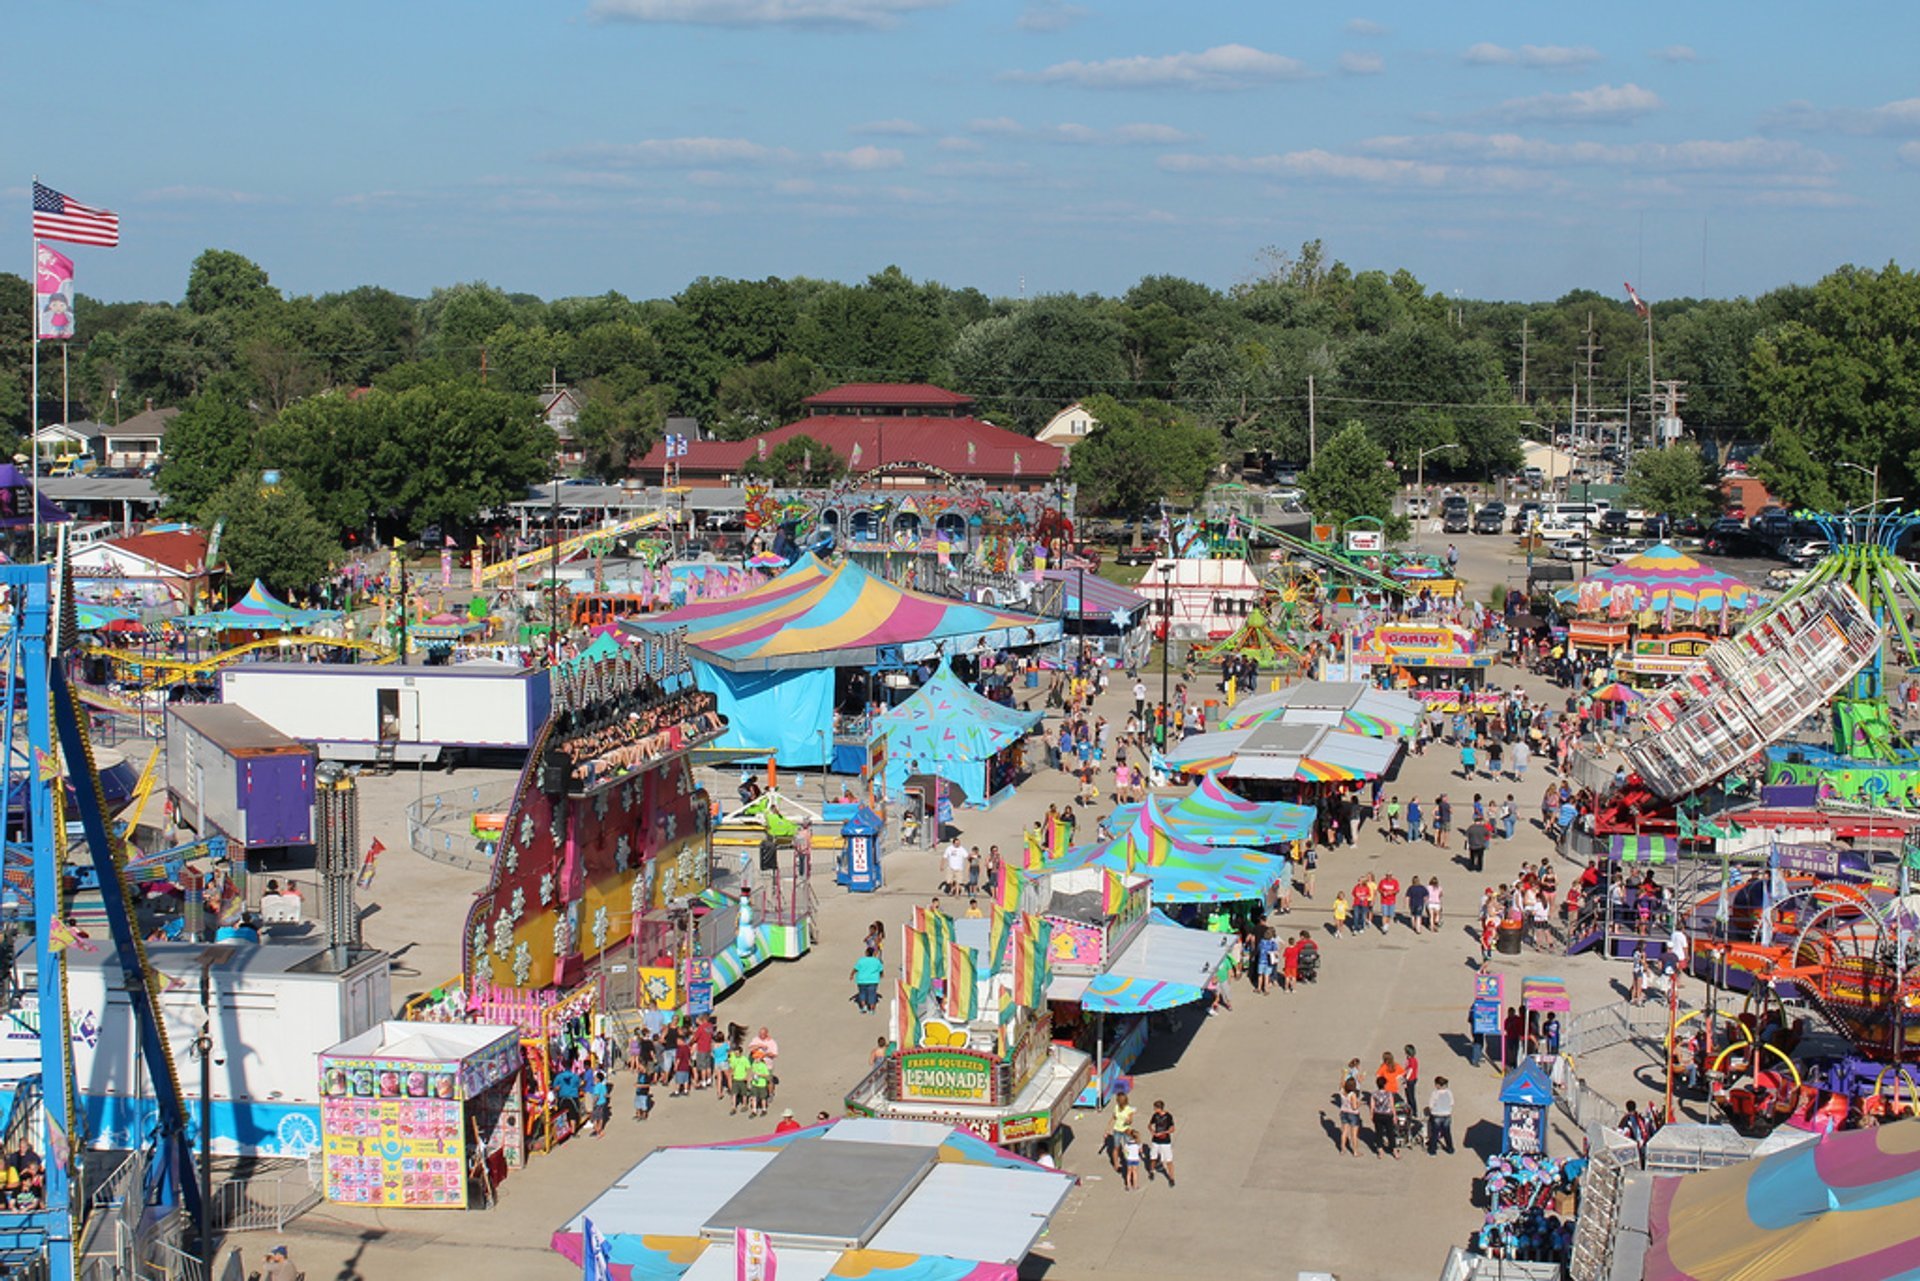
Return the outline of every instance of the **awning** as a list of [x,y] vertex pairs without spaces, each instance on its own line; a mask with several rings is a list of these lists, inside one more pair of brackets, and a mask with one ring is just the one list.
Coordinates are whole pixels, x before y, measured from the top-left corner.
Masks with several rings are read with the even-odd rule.
[[[1211,990],[1214,973],[1234,936],[1149,922],[1104,972],[1086,983],[1078,998],[1083,1011],[1102,1013],[1142,1013],[1171,1008],[1205,998]],[[1059,999],[1049,987],[1049,999]]]
[[1571,1007],[1570,998],[1564,983],[1560,978],[1542,976],[1530,976],[1522,978],[1521,989],[1521,1007],[1526,1010],[1570,1012]]
[[1221,729],[1248,728],[1273,721],[1296,725],[1322,725],[1348,732],[1377,737],[1405,737],[1419,723],[1423,711],[1417,699],[1376,689],[1366,682],[1306,681],[1272,693],[1247,698],[1221,715]]
[[1615,835],[1610,840],[1609,857],[1612,861],[1626,863],[1641,863],[1649,865],[1662,865],[1674,857],[1677,851],[1677,842],[1672,837],[1647,835]]
[[1244,729],[1192,735],[1164,753],[1167,762],[1191,774],[1215,771],[1232,777],[1309,782],[1357,782],[1385,775],[1400,751],[1399,741],[1346,732],[1328,727],[1271,722]]

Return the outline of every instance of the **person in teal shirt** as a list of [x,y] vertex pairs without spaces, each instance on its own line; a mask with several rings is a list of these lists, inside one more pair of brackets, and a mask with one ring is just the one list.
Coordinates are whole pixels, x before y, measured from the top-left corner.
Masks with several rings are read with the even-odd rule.
[[856,984],[855,1001],[862,1013],[872,1013],[878,1005],[878,987],[884,975],[884,964],[874,948],[867,948],[864,955],[856,961],[850,977]]

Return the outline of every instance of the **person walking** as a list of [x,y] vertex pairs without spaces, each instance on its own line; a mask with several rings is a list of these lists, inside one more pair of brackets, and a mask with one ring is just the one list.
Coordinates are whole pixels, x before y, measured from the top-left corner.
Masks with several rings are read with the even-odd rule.
[[867,947],[863,956],[857,959],[850,974],[850,979],[856,983],[855,1002],[862,1013],[871,1014],[878,1005],[878,987],[884,975],[884,964],[874,947]]
[[1117,1137],[1123,1160],[1123,1188],[1129,1192],[1139,1187],[1139,1177],[1144,1155],[1143,1146],[1137,1132],[1130,1130]]
[[1517,805],[1513,794],[1509,793],[1500,807],[1499,816],[1502,828],[1502,838],[1511,841],[1517,829]]
[[1394,1095],[1387,1087],[1387,1077],[1376,1076],[1376,1087],[1372,1093],[1370,1101],[1375,1134],[1375,1155],[1377,1160],[1383,1152],[1393,1155],[1394,1160],[1399,1160],[1394,1117]]
[[1453,819],[1452,805],[1443,793],[1436,799],[1434,807],[1435,841],[1436,846],[1443,849],[1448,848],[1449,834]]
[[1416,1086],[1418,1082],[1420,1068],[1415,1046],[1408,1044],[1403,1047],[1403,1057],[1401,1081],[1403,1095],[1410,1116],[1418,1116],[1419,1112],[1416,1097]]
[[1347,929],[1350,917],[1350,908],[1347,900],[1342,892],[1337,890],[1331,909],[1333,925],[1333,933],[1336,938]]
[[1440,1144],[1444,1143],[1448,1154],[1452,1155],[1455,1151],[1452,1134],[1452,1121],[1455,1102],[1447,1077],[1441,1076],[1435,1078],[1433,1091],[1430,1097],[1427,1110],[1428,1124],[1428,1155],[1436,1155]]
[[1490,832],[1485,822],[1475,822],[1467,828],[1465,836],[1468,858],[1468,870],[1475,872],[1483,871],[1485,852],[1490,840]]
[[1354,934],[1362,934],[1367,930],[1372,912],[1374,895],[1374,887],[1368,878],[1363,878],[1354,885],[1351,895],[1354,917]]
[[1358,1138],[1362,1119],[1361,1112],[1362,1103],[1356,1080],[1349,1075],[1343,1082],[1338,1095],[1339,1143],[1338,1150],[1353,1156],[1358,1157]]
[[1416,796],[1408,801],[1406,812],[1407,826],[1407,839],[1410,844],[1420,842],[1424,837],[1424,826],[1425,812]]
[[1148,1124],[1150,1143],[1150,1163],[1147,1170],[1149,1181],[1156,1170],[1164,1176],[1170,1188],[1175,1186],[1173,1155],[1173,1140],[1176,1126],[1174,1117],[1163,1100],[1155,1100]]
[[1442,889],[1436,876],[1431,876],[1427,884],[1427,902],[1426,907],[1428,928],[1437,933],[1441,927],[1443,902]]
[[1380,882],[1377,889],[1379,900],[1378,922],[1380,934],[1386,934],[1397,918],[1397,908],[1401,887],[1396,877],[1390,871]]
[[1111,1128],[1107,1141],[1110,1157],[1116,1172],[1122,1172],[1124,1156],[1122,1148],[1124,1136],[1132,1132],[1137,1109],[1131,1104],[1129,1093],[1123,1090],[1116,1093]]

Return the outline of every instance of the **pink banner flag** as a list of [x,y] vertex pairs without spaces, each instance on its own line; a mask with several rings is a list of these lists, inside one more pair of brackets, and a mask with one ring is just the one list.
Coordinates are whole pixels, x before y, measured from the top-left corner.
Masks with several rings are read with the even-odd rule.
[[74,297],[73,264],[67,257],[45,244],[37,244],[36,250],[35,295],[36,335],[40,341],[68,341],[74,336]]
[[736,1226],[735,1239],[736,1281],[777,1281],[777,1257],[766,1232]]
[[472,592],[478,593],[482,591],[484,586],[484,569],[485,565],[484,540],[477,540],[476,545],[471,554],[470,565],[471,578],[470,583]]

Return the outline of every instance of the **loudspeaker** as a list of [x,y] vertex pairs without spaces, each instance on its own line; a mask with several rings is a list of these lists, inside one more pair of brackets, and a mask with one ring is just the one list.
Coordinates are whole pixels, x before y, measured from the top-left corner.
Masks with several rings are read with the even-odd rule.
[[542,793],[551,796],[565,795],[569,789],[571,763],[567,756],[558,749],[550,749],[542,757],[538,773],[537,786]]

